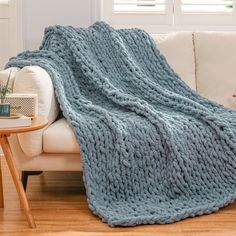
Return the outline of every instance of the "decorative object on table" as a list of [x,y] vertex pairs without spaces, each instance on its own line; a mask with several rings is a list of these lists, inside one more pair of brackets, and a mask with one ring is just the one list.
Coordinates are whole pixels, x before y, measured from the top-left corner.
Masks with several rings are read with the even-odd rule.
[[8,117],[6,118],[0,117],[0,129],[3,128],[10,128],[23,127],[27,127],[31,125],[31,117],[24,116],[16,113],[17,114],[12,114]]
[[0,82],[0,102],[1,100],[0,107],[0,116],[9,117],[10,115],[10,104],[8,103],[6,103],[6,97],[7,93],[11,92],[10,91],[9,87],[9,83],[11,75],[11,71],[10,70],[6,84],[5,84],[2,82]]
[[187,86],[173,70],[156,46],[153,40],[145,31],[137,29],[116,30],[103,22],[98,22],[86,29],[57,26],[46,29],[44,39],[39,51],[21,53],[17,58],[12,58],[7,67],[16,66],[20,67],[32,65],[43,66],[51,76],[63,114],[72,127],[80,146],[85,184],[90,209],[111,226],[132,226],[140,224],[171,223],[185,218],[214,212],[232,202],[236,199],[236,112],[202,97]]
[[38,95],[36,94],[32,94],[14,93],[8,93],[6,97],[6,102],[10,104],[11,108],[11,113],[19,113],[26,116],[35,117],[38,115]]

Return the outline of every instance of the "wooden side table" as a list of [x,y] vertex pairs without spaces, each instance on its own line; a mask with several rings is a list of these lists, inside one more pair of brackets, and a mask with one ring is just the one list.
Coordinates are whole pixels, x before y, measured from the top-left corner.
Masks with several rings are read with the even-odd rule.
[[[36,225],[32,214],[30,210],[27,198],[17,169],[14,163],[12,154],[10,146],[8,141],[8,137],[12,134],[15,134],[28,132],[38,130],[45,127],[46,126],[48,122],[46,118],[44,117],[37,117],[32,119],[32,125],[28,127],[10,128],[8,128],[0,129],[0,142],[7,164],[9,169],[16,189],[22,206],[27,219],[28,223],[31,228],[36,228]],[[1,165],[0,167],[0,207],[3,208],[4,206],[3,188],[2,181],[2,176]]]

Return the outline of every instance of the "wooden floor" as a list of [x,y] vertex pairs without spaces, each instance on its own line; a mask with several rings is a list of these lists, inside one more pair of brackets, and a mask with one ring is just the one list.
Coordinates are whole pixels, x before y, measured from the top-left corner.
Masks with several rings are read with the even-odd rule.
[[37,224],[37,229],[29,229],[23,213],[20,208],[20,204],[6,165],[4,158],[2,158],[5,201],[5,208],[0,210],[0,236],[20,235],[24,236],[33,235],[43,235],[47,236],[52,235],[59,236],[64,235],[72,236],[76,235],[87,236],[112,236],[110,235],[121,236],[125,235],[132,236],[149,236],[153,235],[164,236],[236,236],[236,203],[229,206],[214,214],[188,219],[177,223],[166,225],[150,225],[124,228],[124,227],[111,228],[105,224],[97,217],[92,214],[88,208],[86,200],[85,190],[83,186],[81,173],[66,173],[62,172],[52,173],[45,173],[41,176],[33,176],[29,178],[27,194],[31,208]]

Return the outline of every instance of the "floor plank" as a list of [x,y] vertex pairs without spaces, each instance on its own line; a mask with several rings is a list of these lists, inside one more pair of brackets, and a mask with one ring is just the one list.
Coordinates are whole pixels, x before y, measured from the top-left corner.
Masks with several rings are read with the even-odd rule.
[[37,229],[29,229],[24,215],[21,210],[17,195],[15,190],[8,170],[4,158],[2,160],[5,203],[5,208],[0,210],[0,236],[10,235],[29,236],[33,235],[52,236],[63,236],[61,235],[70,236],[78,235],[85,236],[109,236],[113,235],[118,236],[154,236],[152,235],[164,236],[236,236],[236,203],[232,204],[216,213],[209,215],[187,219],[177,223],[166,225],[149,225],[125,228],[121,227],[112,228],[103,223],[98,217],[94,216],[88,208],[81,173],[65,172],[47,172],[40,176],[35,176],[29,177],[27,195],[31,209],[36,221]]

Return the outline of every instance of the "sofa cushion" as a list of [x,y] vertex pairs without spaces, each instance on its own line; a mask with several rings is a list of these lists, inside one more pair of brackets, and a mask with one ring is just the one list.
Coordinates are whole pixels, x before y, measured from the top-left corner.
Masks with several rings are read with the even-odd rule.
[[236,108],[236,100],[233,96],[233,94],[236,94],[236,47],[235,43],[236,39],[236,33],[224,32],[196,32],[194,35],[194,41],[196,52],[197,89],[200,94],[225,106],[229,108]]
[[43,151],[47,153],[80,153],[80,149],[74,134],[71,128],[65,119],[66,118],[61,118],[52,124],[44,131],[43,136]]
[[[56,99],[54,94],[54,90],[51,79],[46,71],[40,67],[36,66],[26,66],[18,72],[14,83],[14,87],[13,91],[16,93],[27,93],[38,94],[38,115],[44,116],[48,118],[48,125],[55,121],[59,111]],[[36,156],[41,154],[42,150],[42,140],[43,128],[42,130],[21,134],[18,135],[19,142],[24,153],[28,156]]]
[[193,37],[193,32],[177,32],[175,33],[163,34],[155,35],[151,35],[157,44],[157,46],[161,52],[166,58],[168,62],[178,75],[194,90],[196,90],[195,71],[195,60],[194,56]]

